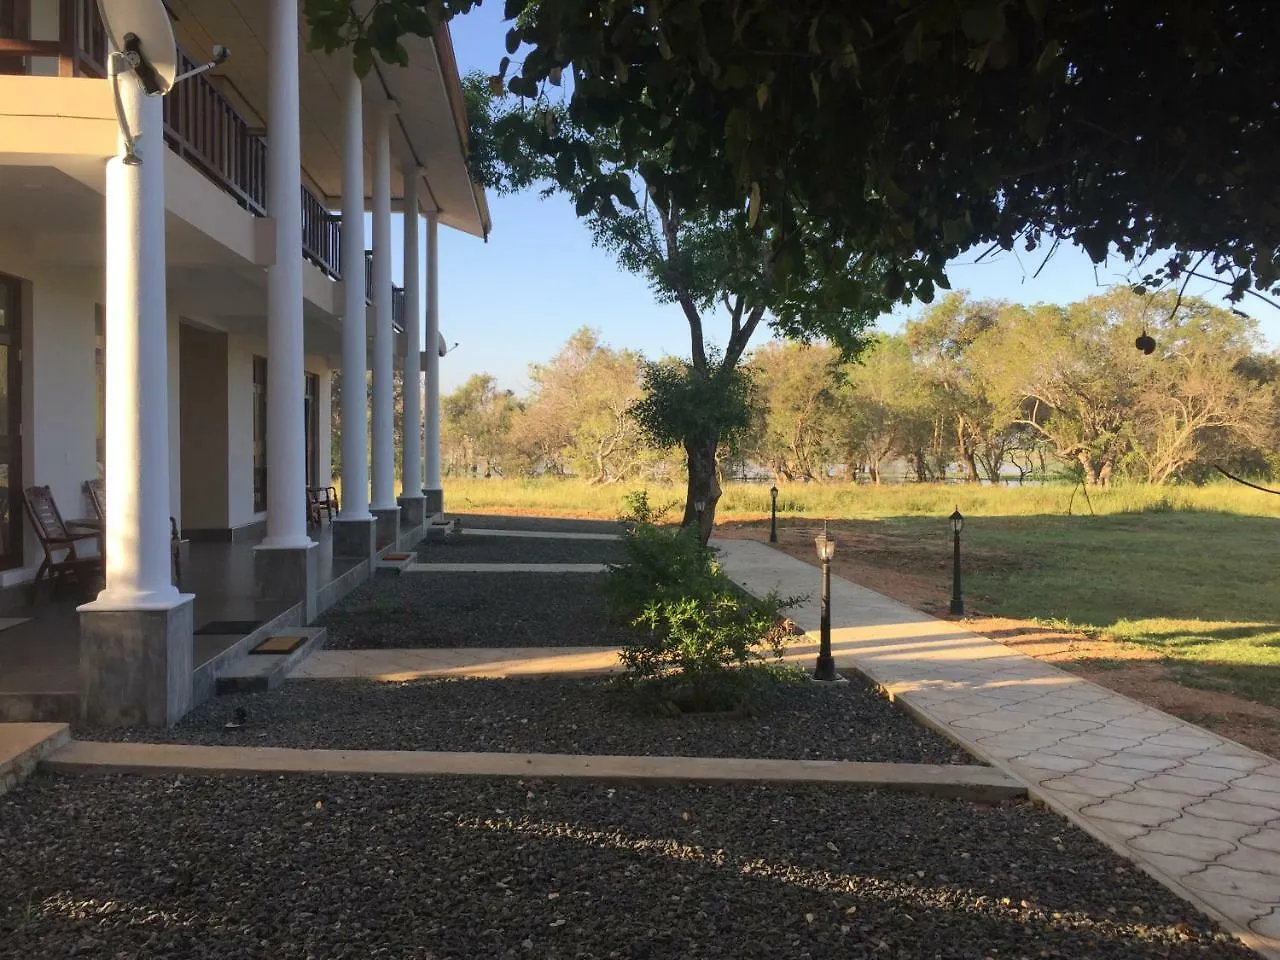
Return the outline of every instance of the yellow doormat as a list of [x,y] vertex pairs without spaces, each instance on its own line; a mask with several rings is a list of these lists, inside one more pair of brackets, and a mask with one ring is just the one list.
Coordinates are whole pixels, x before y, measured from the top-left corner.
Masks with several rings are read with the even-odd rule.
[[308,635],[296,634],[280,634],[267,639],[249,652],[253,654],[270,654],[277,655],[291,653],[308,639]]

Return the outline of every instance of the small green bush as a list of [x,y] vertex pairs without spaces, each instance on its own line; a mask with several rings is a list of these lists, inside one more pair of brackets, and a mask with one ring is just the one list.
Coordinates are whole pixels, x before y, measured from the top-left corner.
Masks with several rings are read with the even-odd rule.
[[702,544],[692,529],[655,527],[647,495],[642,491],[628,498],[630,514],[624,517],[623,562],[611,565],[605,579],[605,593],[613,618],[637,628],[640,636],[621,651],[627,684],[661,694],[687,710],[735,710],[747,694],[764,682],[784,676],[776,671],[759,669],[772,660],[777,662],[790,635],[781,613],[800,598],[783,598],[775,593],[757,599],[739,588],[720,569],[714,548]]

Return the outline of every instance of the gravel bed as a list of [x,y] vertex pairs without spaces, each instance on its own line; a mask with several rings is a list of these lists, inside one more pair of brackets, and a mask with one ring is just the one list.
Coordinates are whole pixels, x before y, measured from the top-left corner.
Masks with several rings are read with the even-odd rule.
[[423,541],[417,548],[417,560],[424,563],[613,563],[622,561],[622,545],[615,541],[558,539],[542,539],[464,534],[437,541]]
[[610,646],[624,643],[635,634],[630,628],[611,625],[600,589],[604,574],[532,573],[426,573],[378,577],[355,590],[323,615],[316,624],[327,628],[327,649],[590,646]]
[[[172,728],[77,732],[79,737],[214,744],[349,749],[382,749],[815,759],[949,764],[978,762],[952,742],[916,722],[857,678],[837,688],[819,688],[809,684],[787,685],[762,698],[755,716],[735,717],[709,715],[661,716],[642,708],[606,678],[542,678],[417,680],[397,684],[366,680],[291,680],[270,693],[227,695],[204,703]],[[248,725],[232,732],[222,729],[240,706],[246,711]]]
[[622,525],[616,521],[546,517],[489,515],[475,514],[456,514],[461,520],[463,528],[505,529],[520,531],[586,533],[604,533],[617,534],[623,531]]
[[68,777],[40,774],[0,803],[0,958],[147,958],[151,960],[328,960],[382,957],[440,960],[638,958],[967,960],[1017,958],[1072,960],[1257,960],[1168,891],[1053,814],[1025,803],[989,809],[958,801],[832,787],[618,786],[578,781],[284,777]]

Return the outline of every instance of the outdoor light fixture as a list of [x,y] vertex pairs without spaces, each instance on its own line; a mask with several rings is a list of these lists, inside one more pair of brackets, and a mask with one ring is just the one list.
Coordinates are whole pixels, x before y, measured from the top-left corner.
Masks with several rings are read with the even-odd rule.
[[772,506],[771,507],[771,520],[770,543],[777,543],[777,507],[778,489],[775,484],[770,490]]
[[836,542],[828,537],[827,522],[824,520],[823,530],[821,535],[814,540],[821,563],[821,599],[820,648],[814,675],[814,680],[825,681],[836,681],[840,679],[836,671],[831,649],[830,604],[830,562],[835,552]]
[[964,608],[961,587],[960,552],[960,537],[964,522],[964,516],[959,512],[958,506],[950,517],[953,530],[954,541],[953,552],[953,590],[950,605],[950,613],[954,615],[964,615]]

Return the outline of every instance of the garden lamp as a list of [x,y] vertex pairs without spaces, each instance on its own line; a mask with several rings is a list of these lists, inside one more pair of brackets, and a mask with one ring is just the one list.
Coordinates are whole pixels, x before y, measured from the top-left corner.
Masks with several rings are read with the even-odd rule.
[[822,534],[814,540],[821,563],[821,597],[820,648],[814,675],[814,680],[825,681],[836,681],[840,679],[836,671],[831,649],[830,604],[830,562],[835,552],[836,543],[828,536],[827,521],[824,521]]
[[960,537],[964,522],[964,518],[957,507],[950,517],[954,537],[953,546],[953,589],[950,604],[950,613],[954,615],[964,615],[964,608],[961,587],[960,548]]
[[772,506],[771,509],[771,520],[770,543],[777,543],[777,525],[776,521],[777,515],[777,500],[779,491],[775,484],[770,490]]

